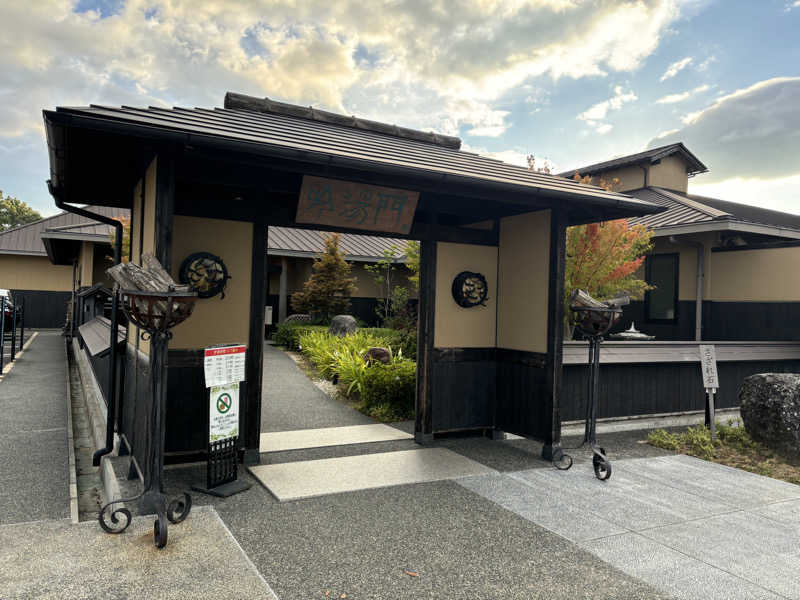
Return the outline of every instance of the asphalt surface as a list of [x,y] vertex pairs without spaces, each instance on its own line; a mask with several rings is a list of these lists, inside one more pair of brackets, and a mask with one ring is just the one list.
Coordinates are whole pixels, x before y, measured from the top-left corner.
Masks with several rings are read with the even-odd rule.
[[69,517],[69,476],[68,465],[66,391],[67,381],[64,338],[56,332],[41,332],[0,382],[0,501],[0,524],[14,523]]
[[264,344],[262,398],[262,432],[284,431],[376,423],[372,419],[327,396],[300,370],[296,364],[286,353],[270,344]]

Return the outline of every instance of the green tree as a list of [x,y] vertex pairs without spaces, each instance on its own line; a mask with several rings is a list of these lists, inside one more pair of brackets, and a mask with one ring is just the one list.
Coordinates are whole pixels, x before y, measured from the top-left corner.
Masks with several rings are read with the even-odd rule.
[[345,313],[349,308],[349,299],[355,290],[355,278],[350,277],[351,267],[344,258],[339,246],[340,238],[339,234],[333,234],[325,240],[325,249],[314,261],[312,268],[312,274],[304,284],[303,290],[294,293],[291,298],[292,308],[298,312],[311,314],[315,321],[321,321],[328,322],[335,315]]
[[[583,289],[595,298],[602,300],[625,294],[636,300],[641,299],[645,292],[654,288],[637,276],[647,254],[652,248],[652,230],[643,225],[630,226],[625,218],[612,221],[574,226],[567,229],[564,297],[565,307],[565,336],[570,339],[574,325],[574,317],[568,306],[569,297],[574,289]],[[601,177],[594,181],[588,176],[581,177],[576,171],[572,179],[582,184],[595,184],[611,192],[620,183],[616,177],[608,181]]]
[[2,190],[0,190],[0,232],[43,219],[40,214],[24,202],[14,197],[8,196],[4,196]]
[[[125,263],[129,262],[130,258],[131,226],[131,221],[129,217],[119,216],[113,217],[113,219],[123,224],[122,245],[122,252],[121,261]],[[105,258],[113,262],[114,258],[113,254],[116,241],[116,228],[113,228],[109,233],[109,242],[113,253]]]
[[414,290],[419,291],[420,252],[420,242],[413,240],[408,240],[406,248],[406,266],[412,274],[407,277]]

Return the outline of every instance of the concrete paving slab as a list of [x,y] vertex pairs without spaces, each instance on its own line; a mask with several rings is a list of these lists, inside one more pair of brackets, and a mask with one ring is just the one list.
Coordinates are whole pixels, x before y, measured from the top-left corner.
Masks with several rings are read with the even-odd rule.
[[66,374],[64,339],[59,335],[52,333],[40,333],[0,383],[0,457],[4,457],[0,464],[0,524],[68,517],[70,513],[69,477],[69,456],[67,439]]
[[635,530],[684,521],[687,508],[693,516],[698,513],[691,507],[676,505],[661,502],[657,505],[652,502],[653,494],[645,487],[638,488],[621,478],[617,482],[615,473],[609,481],[601,481],[595,478],[592,468],[588,465],[576,465],[568,471],[559,471],[555,469],[537,469],[509,474],[510,476],[532,487],[545,489],[584,514],[591,514],[627,530]]
[[250,471],[280,502],[344,492],[456,478],[493,472],[487,467],[444,448],[421,449],[287,463],[249,467]]
[[65,600],[91,598],[96,599],[145,598],[172,599],[251,599],[278,600],[213,508],[198,507],[183,524],[170,526],[168,547],[158,551],[152,543],[152,517],[136,517],[126,533],[115,535],[105,534],[95,521],[72,525],[65,520],[0,526],[0,598],[28,598]]
[[344,445],[380,442],[408,439],[413,439],[413,435],[387,425],[379,424],[349,426],[308,429],[291,431],[262,433],[260,437],[260,452],[274,452]]
[[[795,531],[796,538],[800,540],[800,500],[789,500],[770,504],[765,506],[750,510],[750,511],[783,524],[786,527]],[[800,544],[798,544],[798,552],[800,552]]]
[[571,541],[580,541],[624,533],[628,531],[604,519],[600,515],[586,511],[566,502],[546,486],[536,487],[522,482],[503,474],[491,474],[460,479],[457,483],[530,521]]
[[677,489],[710,499],[715,499],[740,508],[760,506],[772,502],[800,498],[800,486],[684,455],[673,455],[654,459],[625,461],[623,468],[634,475],[663,483]]
[[800,556],[796,532],[789,530],[779,522],[747,512],[743,511],[644,531],[642,535],[730,573],[787,598],[800,598]]
[[727,572],[635,533],[629,533],[581,543],[581,546],[625,573],[638,578],[682,600],[779,600],[780,596],[757,585],[743,580]]

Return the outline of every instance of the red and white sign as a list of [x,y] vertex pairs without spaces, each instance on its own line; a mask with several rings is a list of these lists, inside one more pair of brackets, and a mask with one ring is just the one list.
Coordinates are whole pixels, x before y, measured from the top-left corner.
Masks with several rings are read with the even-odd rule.
[[245,365],[246,345],[233,345],[218,347],[206,348],[204,352],[204,370],[206,387],[211,387],[240,382],[245,380]]

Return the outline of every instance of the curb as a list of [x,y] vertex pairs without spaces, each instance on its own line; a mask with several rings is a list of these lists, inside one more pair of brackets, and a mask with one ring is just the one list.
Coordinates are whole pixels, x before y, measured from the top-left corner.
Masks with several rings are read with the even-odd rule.
[[74,445],[74,437],[71,401],[70,363],[68,349],[68,341],[65,339],[65,346],[66,382],[67,428],[67,438],[69,461],[69,484],[70,506],[70,517],[72,524],[79,524],[79,510],[77,484],[76,461]]

